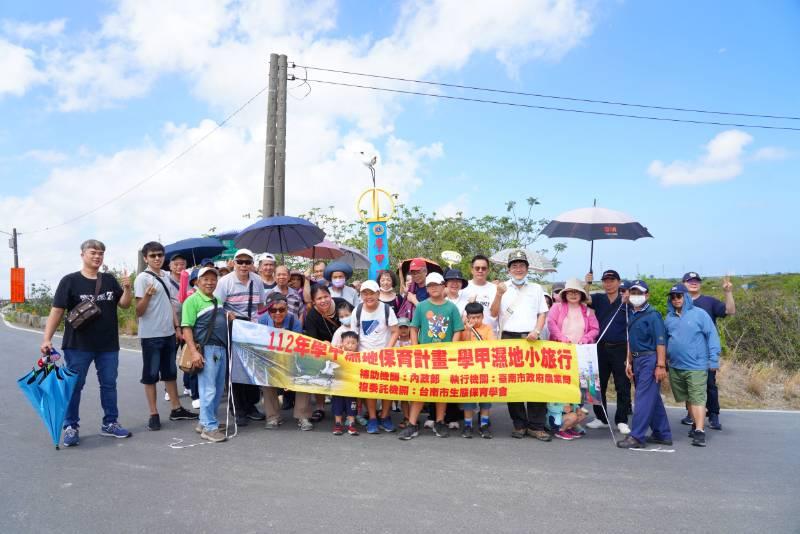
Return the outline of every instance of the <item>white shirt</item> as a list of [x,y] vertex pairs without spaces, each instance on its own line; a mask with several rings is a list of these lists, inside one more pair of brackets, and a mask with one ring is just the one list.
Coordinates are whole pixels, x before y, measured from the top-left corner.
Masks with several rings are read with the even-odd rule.
[[[391,338],[391,327],[396,326],[398,322],[397,318],[392,308],[386,304],[379,302],[377,309],[371,312],[366,310],[362,305],[360,317],[359,334],[359,351],[365,351],[378,350],[389,347],[389,342]],[[356,311],[354,310],[351,320],[355,326],[356,316]],[[385,306],[389,308],[388,324],[387,326]]]
[[502,296],[499,314],[500,322],[500,327],[503,331],[516,332],[530,332],[536,329],[538,315],[548,311],[543,289],[539,284],[527,282],[522,286],[515,286],[510,279],[505,282],[507,290]]
[[327,286],[332,297],[341,298],[347,301],[355,308],[358,304],[360,302],[360,298],[358,293],[353,287],[345,286],[339,290],[331,285]]
[[463,316],[465,311],[465,307],[469,301],[466,295],[464,290],[460,290],[458,297],[454,299],[446,295],[446,299],[456,305],[463,319]]
[[484,323],[491,327],[497,334],[497,320],[491,316],[490,308],[496,296],[497,286],[493,283],[488,282],[483,285],[477,285],[471,279],[466,288],[461,293],[468,301],[474,297],[474,301],[483,305],[484,309]]

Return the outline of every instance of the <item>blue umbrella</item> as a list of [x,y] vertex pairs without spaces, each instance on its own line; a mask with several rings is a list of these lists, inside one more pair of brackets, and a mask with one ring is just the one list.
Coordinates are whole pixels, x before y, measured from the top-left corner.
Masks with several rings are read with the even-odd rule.
[[78,375],[65,367],[58,367],[54,365],[48,365],[44,368],[32,371],[18,380],[18,384],[44,422],[57,449],[60,440],[63,423],[67,408],[77,383]]
[[192,260],[194,266],[203,258],[216,256],[225,250],[226,247],[221,243],[219,239],[211,237],[205,237],[203,238],[191,238],[182,240],[165,246],[166,257],[169,258],[175,254],[179,254],[183,256],[188,260]]
[[234,239],[239,233],[239,230],[228,230],[230,231],[225,231],[218,233],[212,236],[221,241]]
[[325,232],[314,224],[302,218],[286,216],[275,216],[262,219],[246,228],[236,236],[235,242],[238,248],[247,248],[254,252],[287,253],[293,251],[312,247],[324,240]]

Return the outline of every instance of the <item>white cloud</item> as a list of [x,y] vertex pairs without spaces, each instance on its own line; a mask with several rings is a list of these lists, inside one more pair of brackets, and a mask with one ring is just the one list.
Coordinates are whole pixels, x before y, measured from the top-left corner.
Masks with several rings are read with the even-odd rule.
[[11,43],[0,37],[0,84],[0,97],[9,94],[18,96],[24,94],[32,85],[43,82],[45,77],[37,68],[34,62],[35,55],[34,51]]
[[755,152],[752,159],[756,161],[770,161],[783,160],[789,158],[791,154],[788,150],[782,147],[774,147],[770,146],[761,148]]
[[68,155],[62,152],[54,150],[47,150],[36,149],[25,152],[22,156],[23,159],[31,159],[48,164],[55,164],[64,162],[68,159]]
[[0,26],[6,35],[15,39],[23,41],[36,41],[55,37],[59,35],[64,31],[66,19],[58,19],[39,23],[29,23],[4,20]]
[[743,170],[742,156],[745,146],[753,142],[753,136],[738,130],[727,130],[715,136],[705,147],[705,153],[696,160],[687,162],[678,160],[665,165],[661,160],[654,160],[648,167],[648,174],[659,179],[661,184],[665,186],[680,185],[691,185],[730,180],[741,174]]

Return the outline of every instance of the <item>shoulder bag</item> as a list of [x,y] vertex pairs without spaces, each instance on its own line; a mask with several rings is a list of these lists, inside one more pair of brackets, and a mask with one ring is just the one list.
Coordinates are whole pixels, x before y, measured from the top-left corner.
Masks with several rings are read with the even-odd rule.
[[[199,373],[202,369],[193,366],[192,359],[192,351],[188,343],[185,343],[181,351],[178,355],[176,361],[178,367],[185,373],[192,375]],[[211,297],[214,307],[212,312],[211,319],[202,343],[201,344],[195,343],[200,354],[204,356],[204,346],[208,344],[215,327],[215,321],[218,307],[216,298]]]
[[94,296],[93,298],[82,301],[69,312],[65,320],[70,327],[76,330],[80,330],[86,325],[95,320],[102,314],[101,310],[95,302],[99,294],[102,281],[102,273],[98,272],[97,277]]

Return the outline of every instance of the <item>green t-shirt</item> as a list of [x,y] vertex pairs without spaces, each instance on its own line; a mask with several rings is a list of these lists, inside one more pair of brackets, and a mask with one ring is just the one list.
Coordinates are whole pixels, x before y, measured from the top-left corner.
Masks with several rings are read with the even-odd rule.
[[418,329],[418,344],[424,344],[446,342],[452,341],[455,332],[465,330],[458,307],[448,300],[439,305],[434,304],[428,299],[423,301],[416,307],[411,324]]
[[215,304],[217,304],[217,310],[212,333],[208,345],[227,346],[227,322],[226,315],[222,307],[218,305],[213,297],[207,296],[200,291],[196,291],[185,300],[182,307],[181,326],[186,327],[192,327],[194,340],[199,344],[203,344],[208,329],[211,325],[211,320]]

